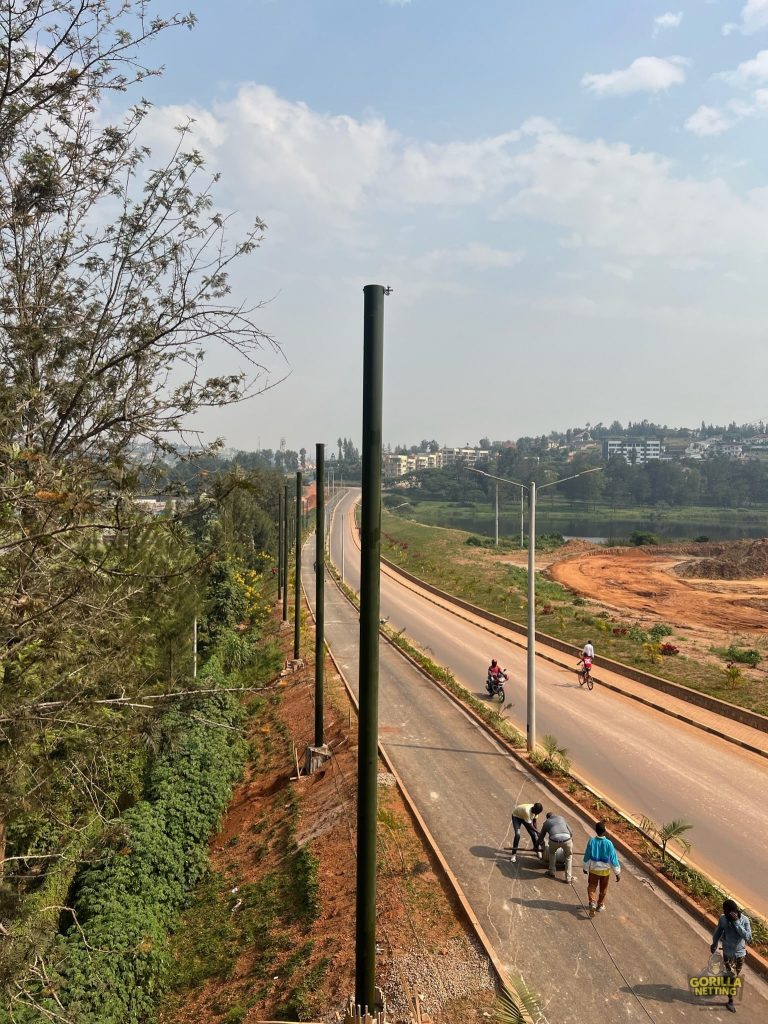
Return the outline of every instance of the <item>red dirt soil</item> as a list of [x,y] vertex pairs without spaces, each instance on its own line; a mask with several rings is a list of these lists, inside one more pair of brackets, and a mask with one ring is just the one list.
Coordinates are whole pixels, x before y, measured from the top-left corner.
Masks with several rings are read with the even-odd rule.
[[584,554],[554,562],[548,570],[552,578],[580,595],[591,598],[616,609],[628,609],[658,617],[678,627],[697,626],[722,633],[768,632],[768,577],[743,580],[684,579],[674,575],[674,567],[685,560],[683,555],[651,554],[645,550],[615,549]]

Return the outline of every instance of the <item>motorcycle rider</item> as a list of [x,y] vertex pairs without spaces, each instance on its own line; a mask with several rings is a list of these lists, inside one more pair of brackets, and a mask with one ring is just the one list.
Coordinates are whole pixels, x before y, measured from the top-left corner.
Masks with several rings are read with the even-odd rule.
[[498,663],[496,659],[493,659],[488,669],[486,685],[488,692],[493,693],[495,687],[502,683],[505,678],[505,672]]

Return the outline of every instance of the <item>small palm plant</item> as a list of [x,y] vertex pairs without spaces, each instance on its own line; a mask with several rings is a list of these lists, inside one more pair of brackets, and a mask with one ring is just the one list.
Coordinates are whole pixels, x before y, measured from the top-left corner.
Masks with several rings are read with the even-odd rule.
[[693,825],[680,819],[674,819],[668,823],[659,825],[649,818],[643,817],[641,821],[641,829],[655,838],[661,846],[662,864],[666,864],[667,856],[667,848],[670,842],[675,841],[683,852],[683,857],[687,856],[691,849],[691,844],[687,839],[683,838],[684,834],[692,829]]
[[536,763],[543,771],[550,772],[557,771],[568,772],[571,764],[567,748],[560,746],[555,736],[549,734],[545,734],[542,739],[542,746],[544,750],[544,754],[540,755]]
[[519,978],[513,981],[511,989],[505,985],[496,1001],[495,1013],[497,1024],[534,1024],[541,1019],[541,1009],[536,997],[523,980]]

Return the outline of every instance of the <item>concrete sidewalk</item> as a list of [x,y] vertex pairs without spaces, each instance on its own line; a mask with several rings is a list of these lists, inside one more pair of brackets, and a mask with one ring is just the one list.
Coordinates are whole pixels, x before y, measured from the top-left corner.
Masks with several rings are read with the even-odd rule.
[[[625,865],[621,884],[612,883],[606,913],[590,921],[584,910],[586,888],[579,858],[575,861],[575,886],[547,877],[539,860],[524,852],[513,866],[505,849],[511,844],[510,810],[518,801],[540,799],[546,808],[563,812],[572,827],[579,856],[591,831],[589,824],[561,806],[480,727],[389,645],[381,643],[380,734],[387,751],[510,975],[521,975],[539,995],[551,1024],[635,1024],[641,1022],[686,1022],[702,1019],[731,1019],[722,1006],[712,1009],[692,1004],[687,991],[687,976],[702,971],[708,959],[709,935],[655,888],[651,879],[632,865]],[[326,639],[349,682],[357,691],[359,615],[328,578],[326,589]],[[745,1022],[768,1020],[768,988],[751,972],[746,972],[746,998],[738,1010]],[[312,553],[306,547],[304,561],[307,582],[312,578]]]

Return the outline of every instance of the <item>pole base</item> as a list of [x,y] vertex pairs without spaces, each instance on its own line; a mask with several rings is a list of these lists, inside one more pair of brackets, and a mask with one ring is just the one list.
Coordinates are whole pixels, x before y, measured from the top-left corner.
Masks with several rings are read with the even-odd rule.
[[382,991],[377,988],[376,993],[377,1005],[382,1008],[374,1010],[373,1015],[366,1009],[355,1004],[353,997],[350,997],[344,1024],[387,1024],[386,1009],[386,1005]]
[[312,775],[323,767],[331,757],[331,752],[327,744],[320,746],[308,745],[305,750],[304,759],[304,775]]

